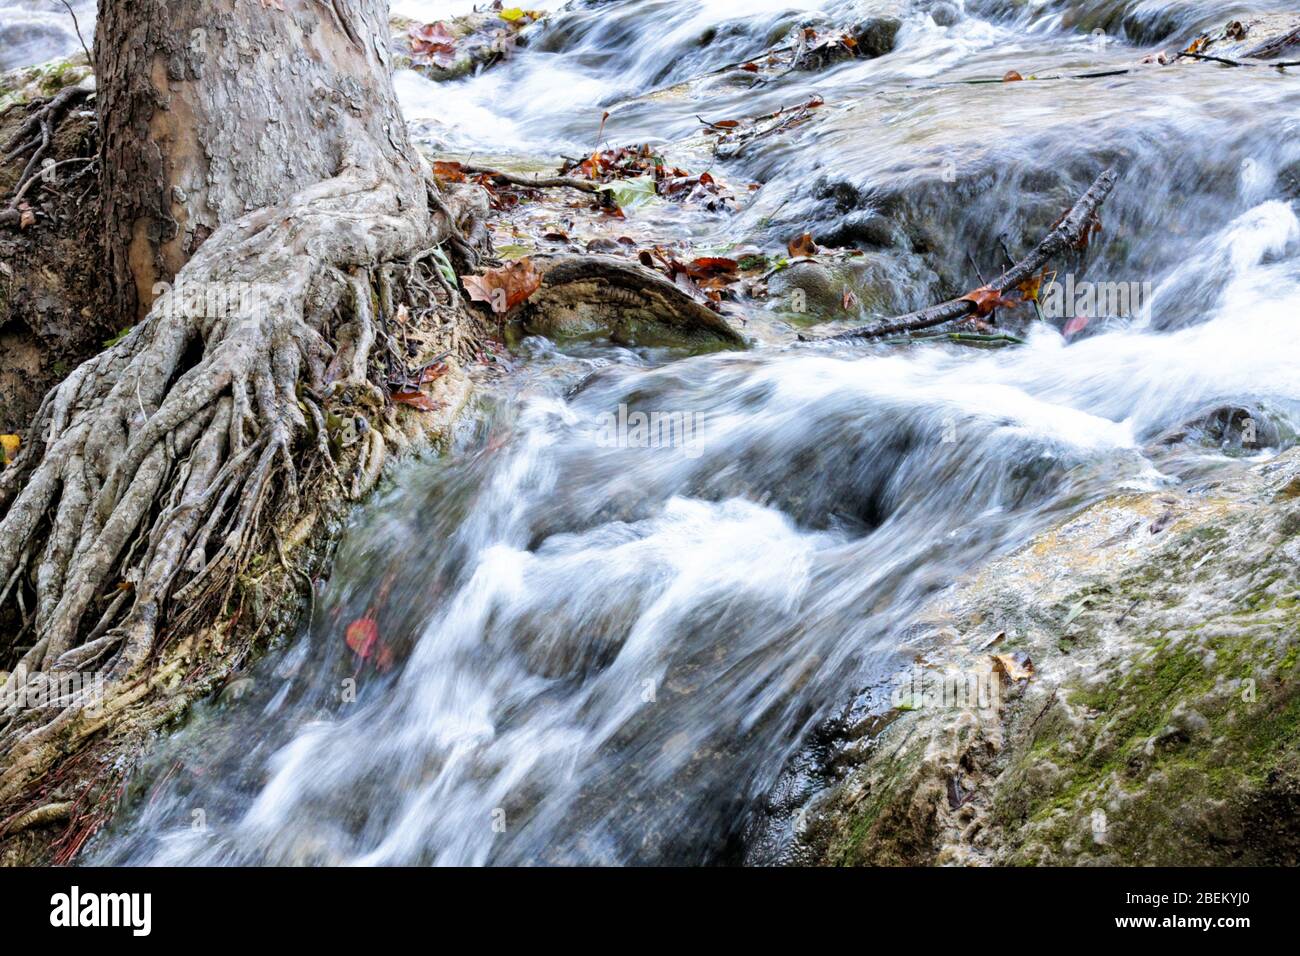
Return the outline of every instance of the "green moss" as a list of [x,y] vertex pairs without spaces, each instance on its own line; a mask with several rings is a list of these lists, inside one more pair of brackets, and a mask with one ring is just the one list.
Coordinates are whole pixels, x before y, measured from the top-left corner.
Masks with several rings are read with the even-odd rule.
[[[917,807],[908,798],[916,786],[920,754],[908,747],[874,758],[871,790],[848,810],[847,827],[836,830],[828,835],[824,859],[835,866],[912,865],[921,862],[928,846],[934,816],[916,813]],[[898,720],[885,733],[908,733],[906,720]],[[842,818],[839,813],[831,813],[828,818]]]
[[63,61],[51,65],[48,69],[44,70],[39,81],[40,90],[47,95],[53,94],[67,86],[80,81],[84,73],[81,69],[74,67],[70,61]]
[[[1244,795],[1264,789],[1283,757],[1300,746],[1300,696],[1293,682],[1276,681],[1251,701],[1242,695],[1215,693],[1218,675],[1248,674],[1275,658],[1275,646],[1247,627],[1203,641],[1216,658],[1213,668],[1206,668],[1198,643],[1193,654],[1190,637],[1175,643],[1160,635],[1126,675],[1100,686],[1069,685],[1062,690],[1068,703],[1097,713],[1082,736],[1064,726],[1064,719],[1046,721],[1037,729],[1035,742],[1003,780],[997,805],[999,822],[1009,827],[1028,825],[1016,858],[1029,863],[1045,848],[1058,854],[1092,809],[1111,803],[1110,837],[1103,851],[1126,861],[1143,863],[1213,861],[1213,842],[1206,834],[1220,803],[1240,808]],[[1190,735],[1172,726],[1180,704],[1205,716],[1209,728]],[[1034,788],[1030,772],[1047,762],[1060,766],[1065,782],[1058,786]],[[1298,644],[1293,638],[1278,666],[1289,671],[1297,658]],[[1115,813],[1112,797],[1125,795]],[[1204,630],[1212,621],[1191,630]]]

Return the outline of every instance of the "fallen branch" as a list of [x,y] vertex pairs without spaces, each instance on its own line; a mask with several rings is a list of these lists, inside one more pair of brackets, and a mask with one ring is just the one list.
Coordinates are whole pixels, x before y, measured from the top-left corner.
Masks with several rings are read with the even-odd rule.
[[903,337],[890,340],[886,340],[887,344],[911,344],[935,341],[947,341],[959,344],[984,345],[1021,345],[1026,344],[1025,339],[1006,333],[988,333],[948,332],[925,336]]
[[597,182],[570,177],[558,176],[543,177],[510,173],[489,168],[462,164],[462,170],[466,173],[474,175],[486,175],[512,185],[534,188],[569,188],[593,194],[598,194],[606,191],[606,187]]
[[[1035,275],[1054,256],[1068,248],[1077,246],[1090,226],[1098,209],[1115,185],[1117,174],[1113,168],[1103,172],[1084,195],[1055,227],[1027,256],[1016,263],[997,280],[995,287],[999,293],[1015,288]],[[826,337],[827,340],[843,340],[881,337],[928,328],[966,317],[977,310],[977,304],[968,298],[958,298],[877,324]]]
[[1219,63],[1231,67],[1264,67],[1278,69],[1300,66],[1300,61],[1287,61],[1274,63],[1268,62],[1250,62],[1212,55],[1184,51],[1178,54],[1178,58],[1188,58],[1200,61]]

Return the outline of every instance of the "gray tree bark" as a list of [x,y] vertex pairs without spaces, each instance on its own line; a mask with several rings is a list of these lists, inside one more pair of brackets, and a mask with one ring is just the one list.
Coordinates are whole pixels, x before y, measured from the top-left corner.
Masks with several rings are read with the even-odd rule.
[[101,182],[112,276],[126,314],[150,308],[156,283],[169,282],[217,228],[254,210],[279,204],[306,187],[333,177],[346,162],[378,169],[399,188],[404,209],[423,215],[424,188],[390,80],[387,1],[378,0],[100,0],[94,55],[102,142]]

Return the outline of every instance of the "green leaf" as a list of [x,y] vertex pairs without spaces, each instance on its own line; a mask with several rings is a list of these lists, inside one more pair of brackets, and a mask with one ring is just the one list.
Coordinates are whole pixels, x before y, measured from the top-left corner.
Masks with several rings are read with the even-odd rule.
[[449,259],[445,251],[439,248],[434,251],[431,256],[441,276],[454,288],[457,281],[456,276]]
[[656,199],[657,195],[655,179],[651,176],[638,177],[612,181],[599,187],[604,190],[608,190],[618,206],[625,209],[638,207]]

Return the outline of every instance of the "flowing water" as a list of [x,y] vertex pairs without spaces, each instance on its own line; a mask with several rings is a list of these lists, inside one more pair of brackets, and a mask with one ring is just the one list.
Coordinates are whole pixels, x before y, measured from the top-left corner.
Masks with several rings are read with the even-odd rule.
[[82,49],[77,33],[78,27],[87,46],[93,43],[95,2],[91,0],[72,0],[66,5],[60,0],[0,0],[0,61],[0,71],[38,64],[53,58],[72,55]]
[[[91,857],[105,863],[767,863],[785,858],[796,809],[827,783],[836,728],[886,707],[885,689],[926,598],[1083,505],[1120,491],[1171,487],[1277,453],[1300,424],[1300,181],[1300,86],[1293,75],[1246,69],[1147,69],[1117,77],[975,85],[969,79],[1108,71],[1222,22],[1229,10],[1209,0],[930,3],[908,13],[892,54],[760,81],[744,71],[712,71],[758,55],[796,25],[842,23],[879,3],[652,0],[569,4],[509,62],[452,85],[401,73],[396,84],[415,131],[436,148],[536,162],[590,151],[604,110],[609,143],[652,142],[708,162],[699,119],[739,118],[824,96],[816,119],[713,166],[729,182],[760,184],[736,214],[675,211],[668,225],[699,248],[778,247],[803,230],[862,248],[882,266],[896,308],[931,301],[953,282],[971,281],[970,250],[997,269],[1001,242],[1025,249],[1108,164],[1121,171],[1086,278],[1151,284],[1142,310],[1069,339],[1043,323],[1022,347],[987,353],[948,345],[831,347],[796,343],[775,314],[754,316],[760,346],[748,352],[704,355],[525,339],[509,357],[507,374],[485,377],[454,456],[410,462],[355,521],[303,631],[162,744],[119,821],[97,841]],[[1244,452],[1217,432],[1193,453],[1158,438],[1224,403],[1252,409],[1268,448]],[[653,447],[636,428],[635,412],[675,415],[675,440]],[[354,622],[373,622],[383,650],[362,665],[343,637]],[[436,20],[449,6],[408,0],[401,12]]]

